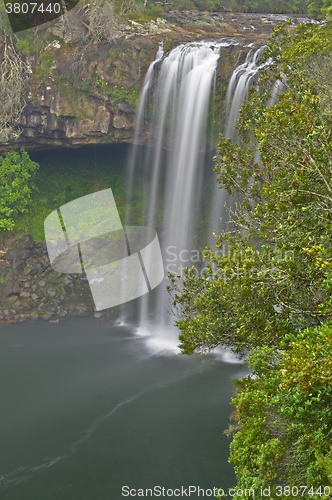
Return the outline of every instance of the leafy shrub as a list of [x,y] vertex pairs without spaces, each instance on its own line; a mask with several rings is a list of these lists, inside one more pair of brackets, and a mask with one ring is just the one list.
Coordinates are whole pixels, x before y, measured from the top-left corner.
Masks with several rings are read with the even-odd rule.
[[[254,374],[235,382],[237,388],[235,398],[231,401],[236,408],[234,417],[237,422],[225,433],[234,435],[231,450],[230,462],[235,464],[236,472],[239,479],[238,487],[254,488],[284,484],[299,487],[303,485],[313,488],[311,498],[325,498],[329,496],[317,492],[320,486],[332,486],[332,439],[330,433],[332,422],[332,324],[325,324],[317,328],[310,328],[286,337],[282,350],[264,346],[252,350],[248,358]],[[298,494],[291,497],[301,499],[301,490]]]
[[17,49],[21,52],[22,55],[27,55],[34,54],[38,53],[41,49],[43,44],[42,40],[40,39],[36,36],[30,36],[28,37],[21,38],[17,41],[16,45]]
[[10,230],[14,228],[15,224],[15,217],[20,214],[26,212],[31,202],[31,195],[35,187],[31,180],[32,175],[39,167],[37,163],[31,161],[28,153],[24,152],[21,155],[15,152],[7,154],[6,158],[0,157],[0,230]]

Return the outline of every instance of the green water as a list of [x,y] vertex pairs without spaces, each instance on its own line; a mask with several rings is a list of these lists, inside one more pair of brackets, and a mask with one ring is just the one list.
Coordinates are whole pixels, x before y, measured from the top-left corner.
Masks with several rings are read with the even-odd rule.
[[230,378],[244,375],[247,369],[236,363],[225,363],[212,355],[187,357],[179,355],[152,356],[145,344],[145,338],[137,337],[130,326],[101,326],[94,320],[72,319],[56,325],[40,322],[33,324],[14,324],[0,327],[0,370],[1,392],[0,433],[1,450],[0,459],[0,499],[5,500],[117,500],[126,497],[121,494],[122,486],[145,489],[157,486],[173,489],[194,485],[202,488],[229,487],[235,484],[233,468],[227,461],[229,450],[229,440],[222,432],[229,424],[228,417],[233,408],[229,404],[232,391]]

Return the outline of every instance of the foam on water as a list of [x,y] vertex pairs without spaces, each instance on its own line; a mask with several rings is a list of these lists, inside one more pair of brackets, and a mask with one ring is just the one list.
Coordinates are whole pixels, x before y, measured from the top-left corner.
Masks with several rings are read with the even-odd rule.
[[178,336],[180,332],[175,327],[163,325],[165,326],[151,324],[145,324],[138,327],[136,331],[136,335],[144,339],[144,343],[150,354],[153,355],[171,356],[180,354],[181,352],[178,346],[179,342]]

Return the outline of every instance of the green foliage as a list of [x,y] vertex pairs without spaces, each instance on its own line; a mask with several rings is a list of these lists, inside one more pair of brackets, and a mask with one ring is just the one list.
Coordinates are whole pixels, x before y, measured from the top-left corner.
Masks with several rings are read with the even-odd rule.
[[164,49],[165,53],[169,51],[170,49],[170,40],[166,38],[164,41]]
[[307,13],[308,0],[222,0],[170,0],[163,2],[148,0],[144,8],[144,0],[131,0],[125,3],[117,0],[115,2],[115,11],[119,14],[124,14],[125,16],[138,22],[144,22],[159,17],[163,17],[163,13],[173,10],[186,11],[192,11],[196,10],[200,11],[221,12],[227,11],[232,12],[284,13],[305,14]]
[[32,174],[38,169],[38,165],[30,160],[28,153],[24,152],[20,155],[19,153],[10,153],[4,158],[0,156],[0,214],[1,218],[0,223],[0,231],[12,230],[15,226],[15,220],[18,215],[27,212],[28,208],[32,201],[32,193],[35,187],[31,180]]
[[[215,170],[218,175],[218,181],[230,194],[242,202],[233,217],[235,230],[220,235],[217,245],[218,253],[206,248],[207,269],[203,278],[195,278],[195,272],[187,269],[183,283],[172,275],[169,289],[174,298],[173,305],[179,316],[177,323],[181,331],[180,339],[183,352],[189,353],[196,350],[214,347],[220,343],[232,345],[237,349],[260,345],[278,345],[286,333],[292,333],[308,324],[317,325],[331,317],[331,287],[327,281],[327,270],[317,267],[314,257],[307,250],[321,244],[324,249],[326,262],[332,259],[331,232],[330,166],[332,161],[331,120],[322,113],[319,97],[305,77],[301,67],[294,65],[290,57],[288,73],[289,92],[281,94],[278,104],[269,108],[266,105],[275,76],[266,74],[263,80],[261,92],[252,92],[251,100],[242,109],[239,130],[242,138],[248,145],[247,152],[221,136]],[[300,51],[298,45],[309,47],[309,36],[295,37],[294,46],[290,51],[288,37],[284,42],[289,53]],[[325,28],[318,32],[329,51]],[[260,164],[255,160],[254,151],[258,147],[260,154]],[[318,34],[315,27],[307,29],[316,39]],[[270,52],[281,44],[270,42]],[[302,65],[305,64],[305,51],[301,51]],[[227,254],[221,250],[227,246]],[[321,41],[315,45],[317,51]]]
[[[236,423],[227,432],[233,435],[230,462],[235,465],[239,489],[273,487],[270,498],[289,498],[290,492],[277,490],[277,485],[292,486],[292,498],[304,498],[300,486],[306,487],[305,498],[331,498],[322,487],[332,485],[332,405],[332,196],[331,168],[332,164],[332,115],[327,102],[324,78],[312,76],[312,59],[323,61],[314,71],[319,75],[326,69],[329,75],[332,34],[331,23],[319,26],[299,26],[293,38],[286,32],[285,25],[278,28],[269,40],[266,58],[272,56],[276,62],[262,74],[258,87],[252,89],[249,100],[242,108],[237,128],[246,150],[221,136],[215,170],[220,184],[237,201],[229,231],[224,230],[218,239],[216,252],[207,248],[204,253],[207,262],[204,277],[197,277],[194,269],[184,270],[184,279],[169,274],[174,311],[178,314],[176,324],[180,330],[181,349],[185,354],[210,349],[221,343],[239,351],[244,348],[250,349],[249,362],[254,375],[235,382],[236,394],[234,399]],[[275,80],[285,77],[287,86],[275,105],[269,107],[268,103]]]
[[308,12],[310,16],[316,19],[320,20],[327,16],[331,15],[331,11],[332,1],[330,0],[314,0],[313,2],[308,5]]
[[46,50],[39,58],[42,64],[38,66],[36,66],[34,74],[39,78],[48,74],[53,63],[53,54],[51,50]]
[[17,49],[21,52],[22,55],[29,55],[38,53],[42,48],[43,47],[43,43],[42,39],[35,35],[30,33],[31,30],[27,30],[29,31],[29,35],[27,36],[22,36],[22,34],[16,44]]
[[307,14],[307,0],[280,0],[276,1],[268,0],[226,0],[222,1],[218,0],[171,0],[164,6],[165,10],[194,10],[216,12],[220,11],[258,13],[288,13]]
[[66,74],[61,74],[55,77],[55,82],[58,86],[60,92],[64,97],[69,95],[70,99],[73,99],[77,90],[85,92],[89,91],[89,80],[79,79],[72,73],[68,73]]
[[305,485],[315,493],[309,497],[314,499],[331,497],[316,493],[320,486],[332,486],[331,455],[332,438],[330,431],[332,423],[332,362],[331,358],[332,336],[332,325],[325,324],[318,328],[310,328],[289,336],[284,344],[285,350],[279,351],[274,348],[255,348],[249,356],[249,365],[253,371],[252,375],[235,382],[236,386],[236,395],[231,402],[237,409],[233,417],[236,422],[226,433],[235,435],[231,445],[230,462],[234,464],[238,480],[237,488],[254,488],[270,486],[275,488],[270,498],[287,498],[287,495],[276,495],[276,486],[282,484],[299,488],[299,494],[292,495],[292,498],[302,498],[300,486]]
[[107,81],[102,79],[97,76],[93,80],[93,85],[97,88],[101,89],[103,94],[110,96],[112,103],[116,101],[125,101],[129,103],[133,106],[137,104],[139,97],[139,93],[136,87],[130,90],[129,90],[124,87],[119,87],[116,85],[112,86]]
[[308,14],[312,17],[316,19],[320,19],[323,17],[322,14],[322,9],[324,6],[324,0],[315,0],[309,4],[308,7]]
[[159,4],[154,4],[150,6],[148,10],[148,15],[152,17],[150,18],[155,18],[162,17],[163,11],[163,7]]
[[[32,193],[32,202],[26,212],[15,219],[15,230],[31,234],[36,241],[41,241],[45,240],[44,231],[44,221],[49,213],[64,204],[100,189],[111,188],[119,211],[120,217],[124,217],[126,197],[125,186],[125,155],[118,146],[98,146],[95,157],[93,148],[82,148],[78,150],[56,150],[46,155],[41,152],[30,153],[32,157],[39,163],[40,167],[34,181],[38,190]],[[144,193],[144,186],[143,179],[137,178],[133,194],[133,207],[130,225],[141,225],[141,216]]]

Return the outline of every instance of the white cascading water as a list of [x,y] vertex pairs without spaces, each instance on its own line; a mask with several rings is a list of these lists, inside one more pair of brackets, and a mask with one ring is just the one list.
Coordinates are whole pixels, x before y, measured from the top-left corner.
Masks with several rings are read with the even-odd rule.
[[[158,50],[154,61],[150,65],[146,74],[138,105],[135,116],[135,124],[134,139],[128,166],[127,187],[127,206],[129,206],[129,202],[131,197],[133,185],[133,179],[137,154],[137,148],[140,142],[140,136],[144,118],[144,112],[149,90],[153,81],[155,66],[163,57],[164,53],[163,42],[160,42]],[[126,212],[126,225],[128,225],[128,220],[130,212],[128,209]]]
[[230,138],[234,142],[238,142],[239,140],[235,126],[237,122],[242,102],[248,98],[249,91],[249,87],[254,84],[257,79],[260,70],[271,63],[271,59],[261,65],[262,52],[267,46],[263,46],[256,50],[252,48],[247,54],[245,62],[239,66],[234,70],[229,83],[226,96],[226,126],[224,134],[226,138]]
[[[195,232],[195,226],[197,218],[207,136],[207,121],[211,94],[221,48],[235,43],[232,38],[216,42],[200,42],[180,45],[169,52],[162,61],[158,77],[155,84],[148,142],[149,147],[144,162],[150,173],[148,204],[143,208],[145,225],[153,227],[156,215],[161,178],[164,178],[165,190],[162,237],[161,244],[165,261],[165,276],[169,270],[178,274],[181,270],[181,256],[186,257],[192,248],[192,236]],[[158,289],[153,306],[148,293],[141,300],[140,326],[139,331],[142,335],[150,335],[149,340],[150,347],[155,351],[168,349],[175,350],[178,343],[178,332],[172,325],[173,317],[167,312],[170,306],[165,279]],[[167,249],[171,249],[173,255],[171,265],[167,259],[169,254]],[[143,104],[139,113],[143,114]],[[183,267],[189,265],[184,262]]]
[[[231,139],[233,143],[242,144],[235,127],[237,123],[242,102],[248,99],[249,91],[249,87],[255,83],[259,75],[259,71],[271,63],[271,59],[261,64],[262,53],[266,46],[263,46],[258,49],[251,49],[246,56],[245,62],[234,69],[228,85],[226,96],[224,137]],[[216,239],[213,233],[220,235],[222,224],[229,220],[229,215],[224,206],[227,203],[227,209],[234,209],[234,200],[223,190],[219,190],[219,184],[216,183],[214,190],[211,217],[209,242],[210,246],[214,246]],[[277,90],[274,93],[276,99],[278,94]]]
[[[189,268],[193,264],[184,262],[193,247],[192,238],[196,229],[207,136],[207,121],[210,101],[214,86],[216,70],[221,48],[234,44],[234,38],[217,42],[201,42],[181,45],[173,49],[164,57],[161,45],[155,60],[150,66],[144,84],[136,116],[135,143],[131,157],[128,182],[128,191],[131,196],[135,169],[138,161],[137,148],[141,128],[146,107],[150,104],[149,130],[147,145],[144,158],[144,167],[149,174],[149,182],[146,187],[145,198],[147,202],[143,207],[144,226],[154,227],[157,216],[161,182],[163,182],[165,193],[162,227],[161,245],[164,256],[166,277],[168,271],[180,274],[182,265]],[[141,302],[139,334],[147,338],[147,344],[153,352],[171,351],[178,352],[178,330],[171,326],[174,319],[168,312],[170,306],[165,279],[156,291],[157,295],[151,304],[151,294],[143,295]],[[261,58],[264,47],[248,52],[245,62],[234,70],[228,86],[226,101],[226,123],[224,135],[234,142],[240,142],[235,127],[242,102],[248,98],[249,88],[257,79],[259,71],[271,61],[261,64]],[[227,194],[219,189],[216,183],[213,198],[210,229],[209,234],[220,233],[220,217],[227,215],[223,207]],[[278,81],[273,91],[270,105],[275,102],[282,86]],[[153,102],[149,104],[149,94],[153,89]],[[157,63],[160,63],[159,73],[156,77]],[[214,238],[209,240],[209,244],[215,244]],[[171,253],[172,260],[167,259]]]

